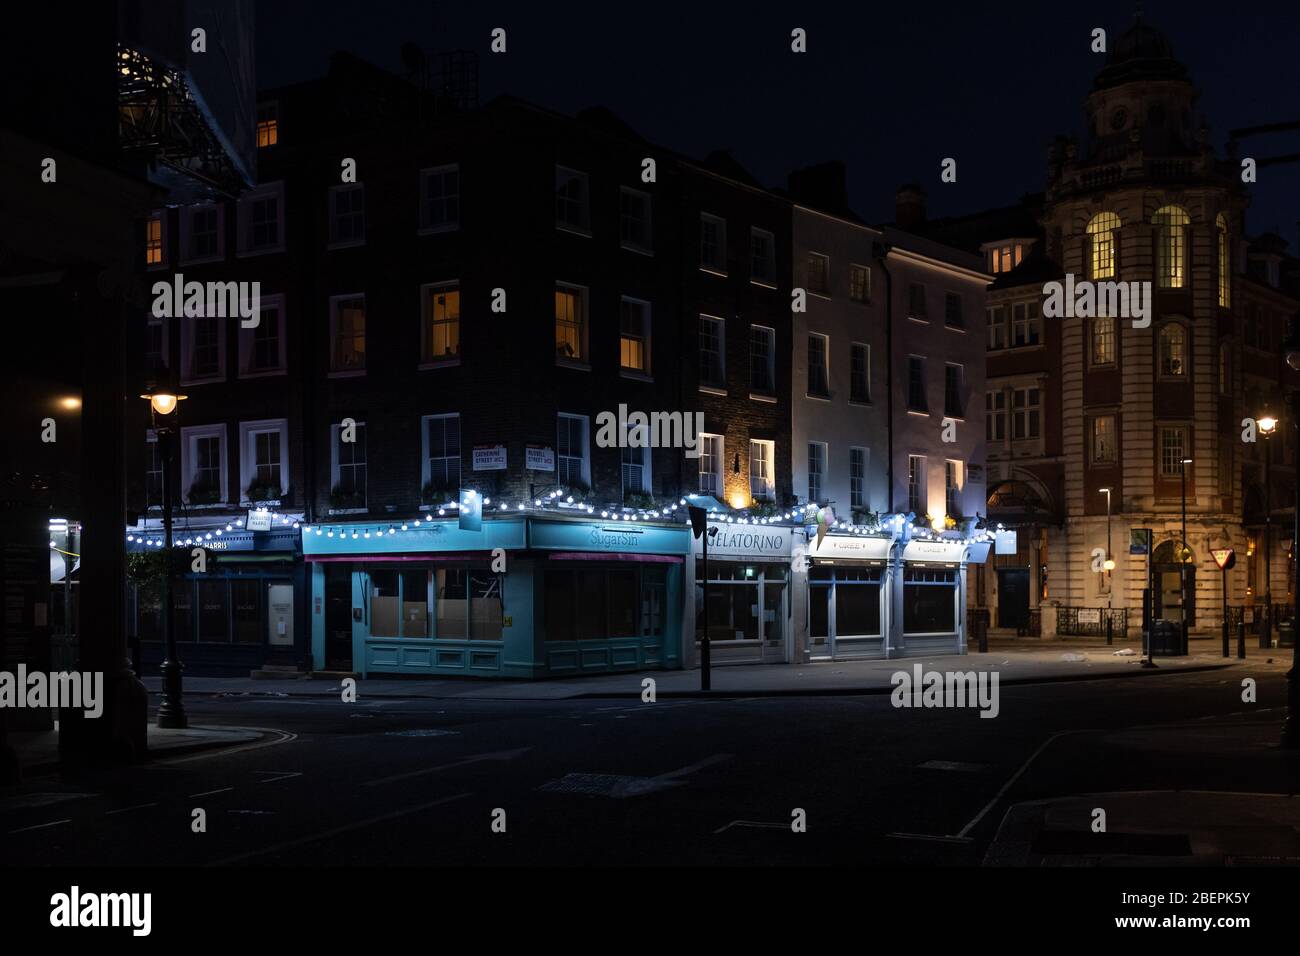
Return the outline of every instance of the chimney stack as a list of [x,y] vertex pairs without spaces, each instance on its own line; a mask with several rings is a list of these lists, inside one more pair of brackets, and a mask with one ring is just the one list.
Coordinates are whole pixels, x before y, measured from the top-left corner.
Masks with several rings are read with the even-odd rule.
[[925,194],[922,188],[916,183],[908,183],[900,187],[896,193],[896,206],[895,221],[899,228],[906,230],[914,230],[926,222]]

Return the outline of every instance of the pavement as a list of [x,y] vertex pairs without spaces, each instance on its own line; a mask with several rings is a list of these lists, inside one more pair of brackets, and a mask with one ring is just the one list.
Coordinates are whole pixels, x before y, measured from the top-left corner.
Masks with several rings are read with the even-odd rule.
[[[147,731],[147,746],[151,760],[181,756],[186,754],[253,743],[279,732],[274,731],[227,726],[194,726],[183,729],[163,729],[150,722]],[[52,729],[36,731],[10,731],[8,741],[18,755],[23,777],[45,776],[59,772],[59,732],[57,720]]]
[[[1196,641],[1187,657],[1156,658],[1156,669],[1143,668],[1140,644],[1015,639],[990,644],[990,652],[863,661],[831,661],[797,665],[782,664],[714,665],[711,674],[711,691],[701,691],[699,669],[638,671],[533,681],[448,677],[357,677],[357,697],[462,700],[553,700],[640,697],[645,679],[654,679],[657,697],[797,696],[889,693],[893,689],[892,674],[921,663],[927,669],[998,672],[1000,685],[1142,676],[1231,666],[1239,663],[1235,657],[1223,659],[1218,641]],[[279,679],[187,676],[183,681],[186,695],[297,697],[338,697],[341,693],[340,675],[304,674],[296,678]],[[1260,650],[1248,649],[1248,663],[1290,667],[1291,649]],[[147,675],[143,681],[153,695],[161,692],[161,678]]]

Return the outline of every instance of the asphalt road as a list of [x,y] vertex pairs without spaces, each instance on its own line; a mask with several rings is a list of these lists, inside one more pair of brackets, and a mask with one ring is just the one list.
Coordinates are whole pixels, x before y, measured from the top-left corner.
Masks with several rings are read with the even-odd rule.
[[[251,725],[282,732],[260,745],[64,779],[33,780],[0,796],[0,861],[7,865],[688,864],[961,864],[978,862],[1010,802],[1105,789],[1154,789],[1182,785],[1277,789],[1277,780],[1248,780],[1191,754],[1156,761],[1138,751],[1106,750],[1101,731],[1192,721],[1282,720],[1286,685],[1280,672],[1259,672],[1259,703],[1242,704],[1240,682],[1249,672],[1235,669],[1188,674],[1002,687],[1000,716],[982,720],[976,710],[895,709],[886,695],[741,699],[505,701],[367,700],[351,703],[322,699],[256,697],[186,698],[192,725]],[[192,832],[193,810],[205,811],[207,832]],[[797,809],[806,815],[806,833],[791,830]]]

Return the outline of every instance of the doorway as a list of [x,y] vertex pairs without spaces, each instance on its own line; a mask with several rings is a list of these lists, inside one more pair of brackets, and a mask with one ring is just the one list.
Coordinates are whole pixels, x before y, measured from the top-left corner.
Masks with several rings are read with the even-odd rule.
[[1029,616],[1029,580],[1030,572],[1028,568],[998,568],[998,610],[997,627],[1022,629],[1028,626]]
[[[1154,583],[1154,617],[1180,623],[1185,615],[1189,629],[1196,623],[1195,593],[1196,564],[1194,555],[1185,566],[1178,564],[1175,551],[1176,545],[1173,540],[1165,542],[1156,548],[1152,556],[1152,572]],[[1187,607],[1183,608],[1183,595],[1182,576],[1185,572],[1186,579]]]
[[327,670],[350,672],[353,668],[352,649],[352,575],[349,566],[338,564],[327,564],[325,570],[325,665]]

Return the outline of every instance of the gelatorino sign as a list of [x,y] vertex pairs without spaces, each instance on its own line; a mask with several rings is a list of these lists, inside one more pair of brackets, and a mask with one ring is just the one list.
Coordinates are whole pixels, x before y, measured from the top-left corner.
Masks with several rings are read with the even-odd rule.
[[[739,525],[717,522],[709,522],[709,529],[717,529],[710,539],[708,550],[710,559],[776,560],[789,558],[791,554],[792,529],[787,527],[746,525]],[[694,538],[693,549],[697,557],[702,556],[702,541]]]

